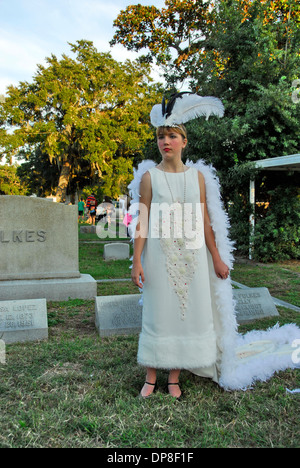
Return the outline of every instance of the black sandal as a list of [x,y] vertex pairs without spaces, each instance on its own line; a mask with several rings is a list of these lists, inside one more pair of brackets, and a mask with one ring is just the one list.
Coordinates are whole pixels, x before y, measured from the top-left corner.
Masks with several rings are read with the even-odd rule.
[[140,392],[139,397],[139,398],[143,399],[147,399],[149,398],[156,392],[157,388],[157,382],[153,383],[155,384],[146,381],[144,385],[146,384],[152,386],[154,386],[154,388],[153,392],[149,395],[144,397]]

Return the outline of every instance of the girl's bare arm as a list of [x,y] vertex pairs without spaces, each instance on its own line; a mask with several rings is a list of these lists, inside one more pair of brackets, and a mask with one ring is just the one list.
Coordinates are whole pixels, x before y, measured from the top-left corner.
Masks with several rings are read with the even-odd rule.
[[211,253],[215,271],[217,277],[223,279],[227,279],[229,275],[229,269],[227,265],[223,262],[220,256],[218,249],[216,245],[215,236],[211,224],[207,208],[206,197],[206,193],[205,180],[203,175],[198,171],[199,184],[200,186],[201,202],[203,209],[204,225],[205,239],[207,247]]
[[131,275],[133,283],[141,288],[145,280],[143,268],[141,262],[141,257],[145,244],[148,234],[148,229],[150,209],[152,197],[151,177],[149,172],[146,172],[143,176],[141,181],[140,188],[140,206],[139,211],[140,213],[135,235],[134,246],[133,265]]

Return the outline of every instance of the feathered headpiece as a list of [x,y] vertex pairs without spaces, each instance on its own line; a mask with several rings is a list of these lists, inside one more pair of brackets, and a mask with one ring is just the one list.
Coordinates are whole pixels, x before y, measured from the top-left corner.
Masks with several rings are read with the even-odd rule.
[[152,125],[157,128],[163,126],[170,127],[186,123],[189,121],[204,115],[207,121],[211,114],[212,115],[223,117],[224,113],[224,107],[220,99],[213,97],[203,97],[187,92],[183,92],[172,95],[167,105],[164,97],[162,103],[155,105],[152,110],[150,116]]

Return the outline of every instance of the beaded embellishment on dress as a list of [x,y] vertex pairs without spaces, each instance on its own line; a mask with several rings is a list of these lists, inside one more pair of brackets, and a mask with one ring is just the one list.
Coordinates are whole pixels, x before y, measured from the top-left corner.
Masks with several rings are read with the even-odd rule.
[[[204,242],[204,238],[202,226],[203,226],[200,205],[197,207],[200,211],[188,209],[188,203],[185,207],[179,203],[175,203],[169,207],[169,212],[164,212],[162,216],[159,216],[154,230],[160,239],[160,244],[165,256],[165,261],[169,282],[172,288],[178,297],[181,313],[181,319],[185,321],[188,304],[189,288],[194,277],[198,262],[198,249],[202,247]],[[191,235],[192,219],[195,215],[197,220],[194,240],[190,238]],[[189,238],[186,236],[188,230]]]
[[183,239],[176,239],[172,237],[168,239],[164,238],[160,238],[160,243],[166,259],[166,267],[170,284],[179,299],[181,314],[181,319],[185,321],[188,302],[188,298],[190,285],[193,279],[198,262],[198,257],[196,254],[197,250],[186,249],[185,240]]

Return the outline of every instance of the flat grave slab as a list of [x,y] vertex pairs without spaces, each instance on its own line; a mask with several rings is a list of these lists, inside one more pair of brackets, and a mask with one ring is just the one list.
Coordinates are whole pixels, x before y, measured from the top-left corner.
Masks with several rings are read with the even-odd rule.
[[19,342],[36,341],[48,339],[48,330],[47,307],[46,299],[34,299],[30,300],[10,301],[0,301],[0,339],[6,344]]
[[139,303],[142,295],[137,294],[133,295],[107,296],[100,297],[96,297],[95,311],[96,317],[96,326],[101,337],[116,335],[122,335],[138,333],[140,332],[142,324],[142,307]]
[[279,316],[279,314],[271,296],[267,288],[250,288],[246,289],[233,289],[233,296],[236,303],[237,320],[239,324],[250,322],[254,320],[275,316]]

